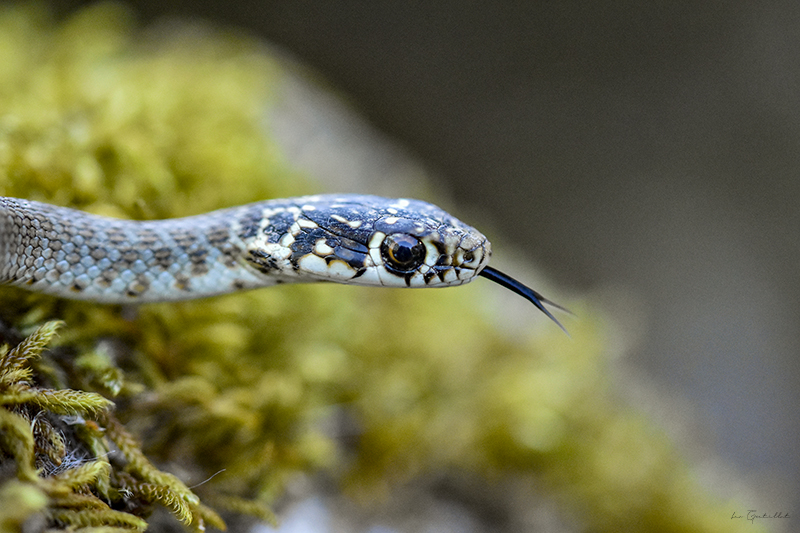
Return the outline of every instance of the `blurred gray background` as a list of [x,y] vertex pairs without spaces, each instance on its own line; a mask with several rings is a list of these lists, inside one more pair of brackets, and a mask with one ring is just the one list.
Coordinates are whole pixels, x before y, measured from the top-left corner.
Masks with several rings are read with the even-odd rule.
[[[503,233],[506,243],[518,242],[530,259],[566,292],[593,294],[613,286],[630,295],[640,342],[628,358],[655,386],[696,409],[698,429],[732,468],[754,479],[781,479],[762,511],[800,513],[796,482],[800,477],[798,388],[800,230],[800,4],[792,1],[668,2],[424,2],[199,1],[149,2],[129,1],[144,23],[165,15],[199,18],[245,31],[279,45],[326,76],[371,122],[410,149],[447,182],[439,185],[463,206],[477,206]],[[63,14],[85,3],[72,0],[58,4]]]

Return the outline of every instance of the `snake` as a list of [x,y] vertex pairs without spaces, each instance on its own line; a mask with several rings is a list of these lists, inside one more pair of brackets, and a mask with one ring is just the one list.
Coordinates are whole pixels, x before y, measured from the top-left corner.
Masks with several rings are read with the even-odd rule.
[[563,326],[544,305],[567,310],[511,277],[487,265],[492,253],[490,241],[481,233],[435,205],[419,200],[355,194],[325,194],[263,201],[187,217],[158,220],[130,220],[113,218],[25,199],[0,197],[0,283],[58,297],[108,304],[127,304],[187,300],[287,283],[324,282],[386,287],[444,287],[461,285],[483,276],[526,298],[566,332]]

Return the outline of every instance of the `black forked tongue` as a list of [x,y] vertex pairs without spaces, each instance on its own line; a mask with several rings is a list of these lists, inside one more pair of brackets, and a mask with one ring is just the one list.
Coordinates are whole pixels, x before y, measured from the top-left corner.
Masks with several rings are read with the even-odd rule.
[[544,305],[545,303],[560,310],[572,314],[569,310],[547,299],[534,290],[528,287],[511,277],[493,268],[487,266],[478,274],[497,283],[530,301],[553,321],[568,335],[570,335],[564,327],[552,314]]

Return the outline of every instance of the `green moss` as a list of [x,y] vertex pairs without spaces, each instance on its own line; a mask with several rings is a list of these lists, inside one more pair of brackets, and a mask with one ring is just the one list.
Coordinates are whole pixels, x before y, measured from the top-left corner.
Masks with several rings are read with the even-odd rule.
[[[96,527],[104,530],[143,529],[153,504],[164,506],[189,527],[224,526],[213,507],[270,518],[268,505],[283,493],[286,482],[299,474],[326,471],[365,499],[424,473],[458,471],[487,481],[513,475],[565,502],[564,510],[595,531],[733,531],[727,509],[699,489],[666,437],[649,422],[614,402],[609,386],[603,325],[588,308],[569,324],[572,340],[531,310],[529,321],[543,326],[511,333],[492,322],[504,313],[498,287],[477,283],[458,289],[427,291],[378,290],[337,286],[286,286],[193,302],[124,308],[58,300],[7,288],[0,289],[2,332],[11,348],[3,352],[0,415],[0,523],[7,529],[38,517],[52,527]],[[40,6],[0,7],[0,193],[136,219],[181,216],[267,198],[308,193],[322,188],[294,172],[264,126],[282,79],[281,68],[258,44],[199,27],[139,30],[128,11],[116,4],[100,4],[54,26]],[[325,428],[327,420],[344,408],[362,430],[351,456]],[[52,318],[65,322],[53,351],[42,351],[54,332]],[[193,491],[186,488],[223,471]]]

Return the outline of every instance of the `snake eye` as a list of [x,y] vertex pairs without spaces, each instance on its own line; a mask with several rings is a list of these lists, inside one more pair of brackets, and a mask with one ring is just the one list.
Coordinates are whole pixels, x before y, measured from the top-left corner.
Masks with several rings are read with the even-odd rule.
[[420,240],[411,235],[399,233],[387,236],[381,245],[381,253],[388,269],[400,272],[410,272],[414,270],[422,264],[426,255],[426,247]]

